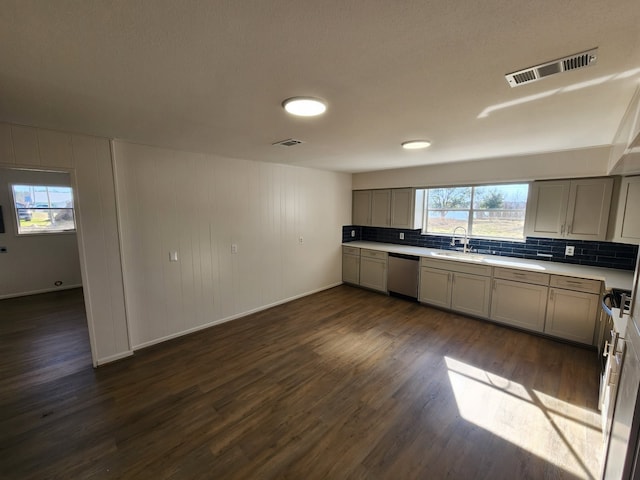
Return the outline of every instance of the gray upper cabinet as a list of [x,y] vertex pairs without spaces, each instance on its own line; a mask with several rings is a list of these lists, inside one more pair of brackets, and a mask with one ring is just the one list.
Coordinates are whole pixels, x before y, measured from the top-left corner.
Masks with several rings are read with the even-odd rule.
[[352,208],[352,225],[371,225],[371,190],[357,190],[353,191]]
[[585,179],[535,182],[531,185],[525,227],[526,236],[533,236],[582,240],[604,240],[606,236],[613,185],[613,178]]
[[389,227],[403,229],[417,229],[422,228],[423,207],[424,199],[424,190],[412,188],[404,188],[400,189],[358,190],[353,190],[352,224],[357,225],[381,227]]
[[624,243],[640,244],[640,214],[637,209],[640,208],[640,176],[628,177],[623,179],[621,185],[615,225],[614,241]]
[[570,181],[547,181],[543,182],[534,182],[530,187],[525,226],[525,232],[527,236],[560,237],[564,235],[564,226],[569,196],[570,186]]
[[371,226],[378,227],[386,227],[390,226],[391,198],[391,190],[387,189],[383,190],[371,190]]
[[424,190],[417,190],[413,188],[406,188],[402,189],[395,189],[391,190],[391,227],[395,228],[412,229],[422,228],[423,209],[424,199]]

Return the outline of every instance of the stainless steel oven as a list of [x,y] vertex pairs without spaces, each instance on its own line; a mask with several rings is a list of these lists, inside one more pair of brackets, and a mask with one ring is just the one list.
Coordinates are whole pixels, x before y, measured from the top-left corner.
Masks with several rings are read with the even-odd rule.
[[627,326],[631,293],[630,291],[614,289],[603,296],[602,303],[604,325],[599,347],[601,363],[601,374],[599,403],[601,411],[604,456],[606,456],[610,443],[616,403],[626,347],[625,337],[627,330]]

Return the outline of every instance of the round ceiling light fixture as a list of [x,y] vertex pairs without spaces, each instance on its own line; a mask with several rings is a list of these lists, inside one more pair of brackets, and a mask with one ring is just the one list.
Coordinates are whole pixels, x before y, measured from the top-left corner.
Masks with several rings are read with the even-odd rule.
[[282,105],[285,110],[292,115],[309,117],[323,114],[326,110],[326,103],[320,99],[312,97],[292,97],[283,101]]
[[423,149],[429,147],[431,144],[431,142],[427,140],[409,140],[411,141],[406,141],[401,144],[401,145],[404,149],[411,150]]

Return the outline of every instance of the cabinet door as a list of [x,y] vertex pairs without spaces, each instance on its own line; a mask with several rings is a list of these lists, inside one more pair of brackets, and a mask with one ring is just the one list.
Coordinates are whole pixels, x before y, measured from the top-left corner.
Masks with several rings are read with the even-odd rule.
[[616,219],[615,240],[620,242],[640,244],[640,213],[638,210],[640,207],[640,176],[623,178],[621,186],[618,208]]
[[357,285],[359,284],[360,266],[360,255],[355,255],[343,254],[342,259],[342,278],[343,282],[352,284]]
[[391,219],[390,226],[394,228],[398,228],[415,229],[422,228],[422,214],[424,194],[424,190],[417,190],[413,188],[407,188],[403,189],[391,189]]
[[357,190],[353,192],[352,203],[352,225],[361,225],[366,226],[371,225],[371,190]]
[[599,295],[554,288],[550,288],[546,319],[544,332],[550,335],[586,344],[592,345],[598,307]]
[[387,261],[378,259],[365,257],[361,256],[360,261],[360,286],[361,286],[375,290],[386,292],[387,290]]
[[452,273],[444,270],[435,269],[428,267],[421,267],[420,274],[420,278],[419,301],[422,302],[445,308],[450,308],[451,304],[451,295]]
[[563,236],[565,232],[565,222],[570,190],[570,181],[543,181],[533,183],[530,188],[530,193],[527,207],[525,227],[527,236],[538,236],[552,238],[558,238]]
[[547,286],[531,284],[501,279],[494,279],[491,306],[491,320],[529,330],[540,332],[544,330],[548,288]]
[[390,212],[391,190],[371,190],[371,225],[379,227],[390,227]]
[[475,275],[459,273],[454,273],[453,278],[451,308],[455,311],[485,318],[489,316],[490,292],[491,278]]
[[613,178],[597,178],[593,179],[572,180],[570,188],[569,201],[567,212],[565,233],[567,238],[583,240],[605,240],[609,217],[613,182]]

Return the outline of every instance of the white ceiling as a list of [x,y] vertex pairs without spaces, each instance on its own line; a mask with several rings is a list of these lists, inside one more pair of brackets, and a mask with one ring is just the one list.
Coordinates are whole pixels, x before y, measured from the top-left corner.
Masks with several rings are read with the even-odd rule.
[[[354,172],[610,145],[640,79],[640,3],[636,0],[535,0],[436,1],[422,0],[184,0],[114,0],[110,1],[0,0],[0,121],[94,134],[171,148],[341,171]],[[503,74],[599,46],[597,65],[511,89]],[[329,110],[322,118],[302,119],[288,116],[280,106],[283,99],[299,94],[326,98]],[[425,151],[402,151],[400,142],[415,138],[429,138],[434,144]],[[295,147],[274,147],[270,143],[291,137],[307,142]]]

